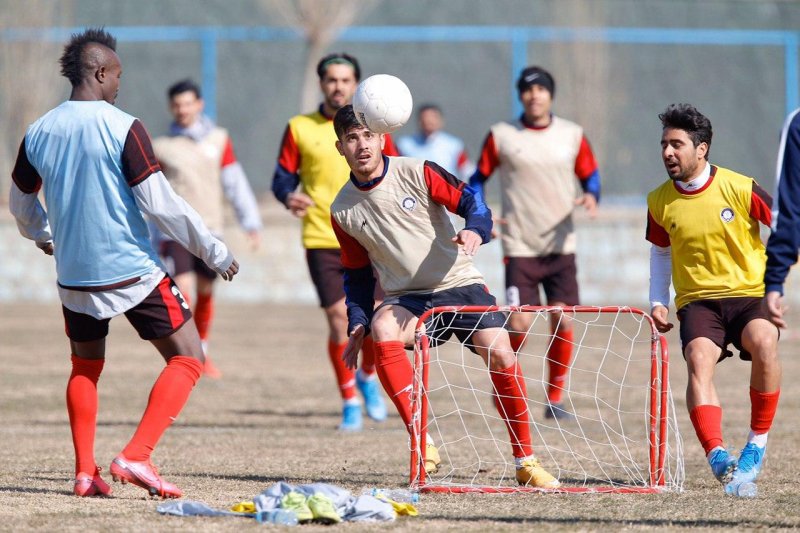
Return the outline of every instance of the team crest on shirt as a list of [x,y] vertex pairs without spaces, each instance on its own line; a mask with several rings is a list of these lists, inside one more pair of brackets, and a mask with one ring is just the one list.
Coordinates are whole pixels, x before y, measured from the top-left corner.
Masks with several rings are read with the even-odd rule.
[[734,219],[734,212],[731,208],[727,207],[720,212],[720,216],[723,222],[729,223],[730,222]]
[[401,204],[402,208],[410,212],[414,210],[418,201],[414,198],[409,196],[402,199]]

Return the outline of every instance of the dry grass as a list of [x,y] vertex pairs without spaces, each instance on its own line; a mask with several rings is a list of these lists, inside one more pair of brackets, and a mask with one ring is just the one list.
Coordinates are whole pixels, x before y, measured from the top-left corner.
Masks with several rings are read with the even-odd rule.
[[[324,324],[319,310],[309,307],[262,306],[220,307],[212,347],[224,375],[222,381],[202,380],[176,425],[164,437],[153,458],[166,478],[177,483],[188,497],[220,508],[250,498],[278,480],[300,483],[319,481],[334,483],[358,492],[364,486],[399,486],[406,482],[408,460],[404,430],[396,416],[359,434],[343,435],[335,432],[340,406],[324,351]],[[79,499],[71,496],[72,448],[64,401],[64,387],[69,370],[68,353],[58,306],[5,306],[0,311],[1,366],[0,381],[0,530],[197,530],[230,531],[262,527],[251,521],[236,518],[198,519],[161,517],[139,488],[115,485],[114,499]],[[794,420],[800,412],[800,395],[791,381],[800,369],[796,356],[798,339],[785,338],[781,346],[787,378],[758,499],[746,501],[723,497],[720,487],[711,477],[691,429],[682,400],[685,368],[673,336],[673,388],[678,398],[679,419],[686,446],[687,479],[684,494],[648,495],[424,495],[418,518],[401,519],[391,525],[342,525],[346,529],[439,530],[607,530],[676,529],[693,527],[718,528],[800,528],[800,499],[793,483],[798,479],[796,452],[800,430]],[[161,364],[153,348],[138,339],[123,317],[112,322],[107,364],[100,385],[100,407],[96,452],[100,464],[106,466],[131,435]],[[725,408],[725,428],[731,444],[742,445],[749,416],[746,375],[750,368],[740,361],[726,361],[719,370],[718,384]]]

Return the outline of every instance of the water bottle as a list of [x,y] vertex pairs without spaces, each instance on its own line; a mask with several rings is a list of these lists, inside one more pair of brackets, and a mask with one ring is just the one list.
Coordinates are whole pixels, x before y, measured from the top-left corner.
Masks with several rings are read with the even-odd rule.
[[413,492],[407,489],[374,488],[372,489],[365,489],[362,494],[367,494],[379,499],[382,497],[392,500],[399,503],[410,503],[415,504],[419,502],[419,492]]
[[272,524],[288,526],[294,526],[298,524],[298,520],[296,515],[293,511],[285,509],[278,508],[264,511],[258,511],[255,516],[257,522],[264,524]]

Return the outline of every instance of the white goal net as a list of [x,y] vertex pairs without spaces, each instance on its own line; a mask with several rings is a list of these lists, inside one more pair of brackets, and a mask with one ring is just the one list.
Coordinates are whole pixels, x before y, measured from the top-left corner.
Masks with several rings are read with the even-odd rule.
[[[669,361],[666,340],[657,333],[648,314],[630,307],[522,307],[437,307],[422,316],[418,324],[414,360],[413,412],[410,480],[413,487],[423,491],[480,492],[553,491],[560,492],[653,492],[682,490],[684,476],[682,447],[668,375]],[[536,489],[517,485],[507,426],[495,407],[493,388],[488,369],[483,360],[455,337],[442,334],[452,325],[454,316],[470,313],[479,314],[499,311],[505,313],[507,330],[512,312],[527,313],[533,324],[521,333],[527,338],[516,356],[524,374],[533,448],[543,467],[561,481],[559,489]],[[547,353],[553,338],[550,328],[560,320],[572,320],[572,361],[563,386],[561,403],[569,418],[546,417],[548,372]],[[442,462],[438,472],[427,476],[423,468],[426,445],[431,439],[438,449]]]

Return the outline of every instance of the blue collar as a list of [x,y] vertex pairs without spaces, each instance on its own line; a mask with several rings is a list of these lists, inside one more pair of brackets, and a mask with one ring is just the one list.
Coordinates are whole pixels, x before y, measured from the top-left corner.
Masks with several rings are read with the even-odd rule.
[[378,185],[384,178],[388,170],[389,164],[389,158],[385,155],[382,154],[384,164],[384,168],[382,174],[365,183],[359,182],[351,171],[350,175],[350,179],[353,184],[360,190],[368,190]]

